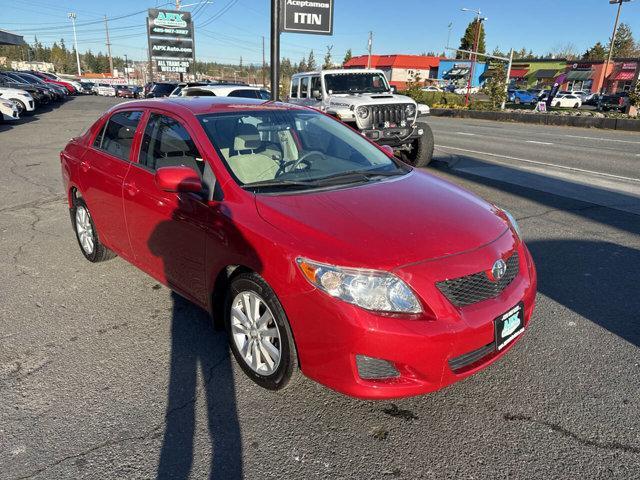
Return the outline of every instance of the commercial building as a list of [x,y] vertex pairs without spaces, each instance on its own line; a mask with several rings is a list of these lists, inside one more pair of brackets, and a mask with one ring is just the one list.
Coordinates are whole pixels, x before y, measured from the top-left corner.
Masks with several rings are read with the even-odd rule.
[[[445,85],[453,84],[458,87],[462,87],[467,85],[469,77],[471,73],[471,61],[459,59],[442,59],[441,57],[438,70],[438,82]],[[485,74],[488,68],[487,62],[476,62],[471,81],[471,87],[481,87],[484,83],[486,79]]]
[[[418,79],[420,83],[426,84],[431,83],[437,78],[438,74],[439,58],[434,56],[414,55],[371,55],[370,67],[382,70],[390,84],[401,90],[406,87],[407,83]],[[343,65],[344,68],[366,68],[369,63],[369,58],[366,54],[352,58]]]

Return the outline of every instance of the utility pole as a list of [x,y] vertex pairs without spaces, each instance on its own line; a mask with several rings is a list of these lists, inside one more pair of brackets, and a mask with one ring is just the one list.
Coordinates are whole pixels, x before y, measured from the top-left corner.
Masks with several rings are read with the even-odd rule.
[[180,10],[181,8],[181,1],[179,0],[175,0],[175,6],[176,10]]
[[609,4],[618,4],[617,12],[613,30],[611,38],[610,47],[607,60],[603,69],[601,80],[600,95],[604,92],[605,77],[611,61],[614,45],[616,39],[619,20],[623,3],[631,0],[610,0]]
[[263,34],[262,39],[262,84],[264,88],[266,85],[266,72],[265,51],[265,38]]
[[373,38],[373,32],[369,30],[368,45],[368,52],[367,69],[370,69],[371,67],[372,44]]
[[68,13],[68,18],[71,19],[73,28],[74,38],[74,47],[76,52],[77,68],[78,76],[81,76],[81,72],[80,59],[79,55],[77,39],[75,21],[77,16],[75,12],[70,12],[72,13]]
[[107,17],[105,14],[104,18],[106,35],[106,44],[109,61],[110,74],[113,76],[113,60],[111,52],[111,42],[110,44],[108,25]]
[[513,48],[511,48],[509,58],[506,75],[505,90],[505,100],[502,101],[501,106],[501,110],[504,110],[506,105],[506,99],[508,96],[510,77],[511,72],[513,63],[513,55],[514,53]]
[[270,51],[271,61],[271,73],[270,77],[271,83],[271,101],[279,101],[279,84],[280,72],[279,73],[280,62],[280,0],[271,0],[271,28],[270,32],[271,36],[271,47]]
[[125,73],[127,81],[128,84],[129,82],[128,63],[128,59],[127,54],[124,54],[125,62]]

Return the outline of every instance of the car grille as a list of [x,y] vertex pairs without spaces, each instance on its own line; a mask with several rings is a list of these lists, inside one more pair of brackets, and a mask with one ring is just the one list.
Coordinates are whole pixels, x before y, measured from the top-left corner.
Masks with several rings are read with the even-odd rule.
[[387,105],[376,105],[368,107],[370,110],[372,126],[377,127],[384,126],[385,122],[395,123],[398,127],[401,122],[406,120],[407,118],[405,109],[407,104],[389,104]]
[[479,302],[488,299],[497,297],[513,280],[517,275],[519,268],[519,258],[518,253],[516,250],[506,261],[507,268],[503,277],[497,281],[492,281],[484,271],[458,278],[435,283],[437,287],[450,302],[457,307],[461,307]]

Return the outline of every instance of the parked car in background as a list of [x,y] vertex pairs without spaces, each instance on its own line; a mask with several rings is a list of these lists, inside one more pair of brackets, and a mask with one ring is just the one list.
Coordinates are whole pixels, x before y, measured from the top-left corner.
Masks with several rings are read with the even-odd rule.
[[444,91],[440,87],[431,85],[432,86],[426,86],[421,88],[421,91],[428,92],[440,92]]
[[601,97],[598,103],[598,110],[605,111],[615,111],[624,112],[630,101],[628,92],[620,92],[620,93],[604,95]]
[[589,94],[588,92],[581,90],[563,90],[559,92],[559,94],[572,95],[578,96],[581,100],[584,103],[586,99]]
[[55,85],[58,85],[65,88],[70,96],[76,93],[76,89],[74,88],[72,84],[66,81],[62,81],[53,79],[41,72],[37,71],[29,70],[31,71],[20,71],[23,73],[27,73],[35,76],[47,83],[51,83]]
[[117,97],[128,98],[136,98],[136,93],[127,85],[116,85],[114,86],[116,94]]
[[[231,351],[245,374],[258,385],[273,390],[283,389],[302,374],[344,394],[372,400],[426,394],[463,379],[497,361],[524,337],[534,310],[537,283],[534,262],[512,214],[437,176],[411,167],[342,122],[313,108],[238,98],[173,98],[156,101],[131,101],[116,106],[98,120],[82,136],[74,138],[60,154],[62,174],[75,235],[82,255],[93,263],[115,257],[115,253],[212,314],[226,329]],[[99,297],[102,292],[86,290],[83,295]]]
[[270,100],[270,92],[264,89],[257,87],[244,86],[235,84],[209,84],[205,85],[184,87],[181,91],[179,96],[185,97],[188,96],[217,96],[228,97],[255,98],[265,100]]
[[26,113],[32,113],[35,109],[35,101],[28,91],[21,89],[1,87],[0,85],[0,99],[10,101],[16,105],[19,115]]
[[465,86],[463,87],[459,87],[454,89],[453,91],[455,94],[462,95],[466,95],[468,91],[469,93],[470,94],[476,94],[480,92],[480,87],[470,87],[469,89]]
[[11,78],[22,79],[31,84],[40,86],[45,88],[51,92],[54,100],[59,101],[65,100],[69,94],[67,89],[61,86],[52,83],[48,83],[36,76],[28,73],[20,72],[8,72],[5,74],[13,77]]
[[577,109],[582,105],[582,101],[579,97],[575,95],[565,94],[557,94],[552,100],[551,105],[555,107],[564,108],[573,108]]
[[95,89],[96,94],[102,96],[116,96],[116,88],[112,85],[104,83],[98,83]]
[[601,97],[599,93],[592,93],[587,96],[587,100],[583,102],[583,105],[597,106],[599,102]]
[[508,100],[516,104],[534,104],[538,102],[538,97],[535,93],[524,90],[512,90],[508,92]]
[[35,109],[36,108],[42,105],[46,105],[52,100],[53,96],[43,87],[31,84],[24,81],[19,81],[0,72],[0,87],[5,88],[9,88],[22,90],[28,92],[33,99]]
[[17,106],[13,102],[0,98],[0,120],[8,122],[16,121],[20,118]]
[[173,82],[152,82],[145,85],[145,98],[152,98],[165,97],[170,95],[172,91],[177,87],[177,83]]

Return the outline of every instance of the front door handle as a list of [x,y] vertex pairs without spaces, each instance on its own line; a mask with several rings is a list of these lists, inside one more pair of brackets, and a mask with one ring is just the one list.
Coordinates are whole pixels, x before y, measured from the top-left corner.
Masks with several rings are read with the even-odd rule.
[[85,161],[81,161],[80,163],[80,167],[83,172],[85,173],[89,171],[91,167],[90,167],[89,163]]
[[134,196],[139,192],[139,188],[137,188],[135,184],[126,182],[124,185],[124,188],[130,196]]

